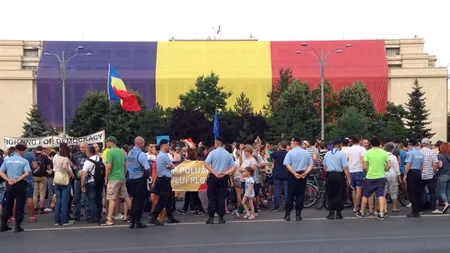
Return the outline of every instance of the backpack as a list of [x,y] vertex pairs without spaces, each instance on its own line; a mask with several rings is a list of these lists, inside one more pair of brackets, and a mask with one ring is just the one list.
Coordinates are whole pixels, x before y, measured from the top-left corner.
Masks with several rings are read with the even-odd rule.
[[96,184],[98,185],[102,185],[106,182],[105,181],[106,168],[103,162],[101,157],[100,156],[98,161],[95,161],[89,158],[87,160],[94,164],[94,175],[92,175],[91,171],[88,172],[90,176],[93,176],[93,178]]
[[47,167],[46,158],[44,155],[39,155],[35,157],[38,164],[38,168],[36,173],[33,172],[33,176],[38,177],[46,176]]

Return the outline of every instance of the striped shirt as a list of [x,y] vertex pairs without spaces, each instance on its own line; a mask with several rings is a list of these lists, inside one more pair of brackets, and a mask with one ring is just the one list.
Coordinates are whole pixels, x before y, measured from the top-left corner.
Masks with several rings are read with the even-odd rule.
[[423,168],[422,175],[422,180],[427,180],[431,179],[435,176],[435,172],[433,168],[436,164],[438,161],[437,156],[434,151],[428,148],[429,147],[423,147],[421,151],[423,152],[424,156]]

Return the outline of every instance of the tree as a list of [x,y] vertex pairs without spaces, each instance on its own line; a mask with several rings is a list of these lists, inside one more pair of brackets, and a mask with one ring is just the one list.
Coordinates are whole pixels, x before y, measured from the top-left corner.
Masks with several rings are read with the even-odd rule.
[[249,114],[252,114],[254,109],[253,108],[251,100],[247,97],[245,93],[242,92],[236,100],[236,102],[234,106],[234,109],[237,114],[237,115],[242,116]]
[[282,138],[290,138],[297,136],[309,139],[317,136],[318,132],[316,131],[318,122],[316,116],[316,112],[314,106],[314,99],[308,84],[295,80],[288,88],[288,89],[281,93],[280,97],[274,105],[272,115],[268,118],[271,130],[268,134],[272,138],[272,141],[278,141]]
[[103,91],[93,90],[87,92],[80,103],[78,107],[74,110],[68,130],[70,136],[78,137],[88,135],[94,132],[100,131],[105,129],[107,125],[108,109],[108,103],[109,103],[107,94]]
[[450,142],[450,112],[447,116],[447,142]]
[[[333,88],[331,84],[325,79],[324,86],[324,113],[325,123],[334,123],[336,119],[341,113],[341,107],[339,101],[339,95],[333,92]],[[317,116],[320,121],[321,115],[321,89],[319,84],[319,88],[313,90],[312,93],[316,107]]]
[[350,107],[355,107],[359,111],[363,113],[365,117],[371,118],[375,116],[375,109],[373,101],[364,83],[360,82],[356,82],[350,87],[346,87],[340,90],[339,95],[339,102],[343,110],[344,109]]
[[179,95],[180,105],[181,107],[186,109],[193,110],[199,110],[204,113],[210,120],[214,115],[216,110],[225,110],[227,104],[226,101],[233,93],[224,91],[224,87],[219,86],[219,76],[211,72],[210,75],[205,77],[204,75],[198,77],[195,84],[195,89],[190,89],[187,93]]
[[278,79],[276,84],[273,85],[272,89],[267,95],[269,99],[269,101],[268,105],[264,106],[264,110],[266,114],[268,114],[272,113],[274,104],[276,103],[282,93],[287,90],[294,80],[291,69],[285,69],[281,68],[279,71],[280,78]]
[[369,119],[360,111],[354,107],[349,107],[344,110],[343,115],[336,120],[336,126],[330,134],[329,139],[351,137],[349,136],[360,135],[366,137],[369,135],[368,126]]
[[406,122],[408,133],[408,137],[410,138],[414,137],[419,139],[426,138],[430,138],[436,134],[432,133],[430,128],[426,128],[431,122],[427,120],[430,115],[429,109],[426,109],[425,92],[422,91],[423,86],[419,86],[418,80],[416,79],[413,86],[413,90],[410,94],[408,92],[409,100],[405,105],[407,109],[408,113],[406,116]]
[[129,112],[122,109],[120,102],[111,102],[109,105],[109,110],[107,116],[107,124],[106,131],[107,135],[111,135],[116,137],[121,145],[126,144],[130,145],[134,143],[134,139],[137,135],[136,136],[136,131],[139,127],[139,120],[145,117],[146,109],[146,102],[139,93],[131,90],[128,91],[137,96],[139,104],[142,109],[138,112]]
[[256,115],[252,113],[253,114],[248,114],[243,117],[243,122],[242,127],[241,127],[239,132],[239,136],[237,140],[242,143],[252,143],[258,136],[262,139],[265,139],[265,134],[268,128],[268,125],[265,118],[260,114],[256,114]]
[[187,109],[182,107],[178,107],[170,110],[170,127],[172,138],[177,139],[192,138],[194,142],[198,142],[203,141],[203,142],[211,144],[213,139],[213,125],[211,121],[207,119],[204,113],[198,110]]
[[228,109],[219,112],[220,136],[225,139],[226,143],[231,143],[237,140],[238,140],[239,135],[241,130],[243,126],[243,117],[238,115],[235,111]]
[[168,119],[166,110],[156,103],[156,106],[149,110],[144,112],[144,116],[138,119],[136,132],[136,136],[140,136],[144,138],[147,143],[154,141],[156,141],[156,136],[163,135],[170,135],[170,131],[169,126],[170,119]]
[[404,119],[407,114],[406,110],[404,109],[402,105],[396,105],[391,102],[387,102],[386,111],[384,114],[377,114],[373,119],[369,127],[369,130],[372,135],[378,136],[384,139],[391,139],[395,138],[399,140],[406,140],[407,136],[406,129],[403,122]]
[[34,104],[31,109],[29,113],[27,113],[27,122],[24,122],[23,129],[23,133],[22,137],[28,138],[31,137],[41,137],[55,135],[57,134],[55,129],[48,124],[44,118],[42,114],[38,105]]

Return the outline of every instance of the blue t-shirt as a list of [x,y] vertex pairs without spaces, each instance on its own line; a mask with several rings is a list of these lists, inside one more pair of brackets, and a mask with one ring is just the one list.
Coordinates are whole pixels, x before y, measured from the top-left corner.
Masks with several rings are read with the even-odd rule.
[[400,152],[400,173],[403,174],[404,174],[405,168],[405,164],[407,153],[406,151],[402,150]]

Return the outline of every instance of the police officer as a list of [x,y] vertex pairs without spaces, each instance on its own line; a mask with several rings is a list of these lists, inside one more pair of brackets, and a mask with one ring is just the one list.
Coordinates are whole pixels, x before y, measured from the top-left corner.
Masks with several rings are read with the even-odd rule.
[[224,218],[225,212],[225,197],[228,187],[229,175],[235,172],[235,164],[231,154],[224,148],[224,139],[218,136],[215,141],[215,150],[209,153],[205,161],[205,166],[209,173],[207,181],[207,187],[208,185],[207,194],[209,203],[208,208],[209,219],[206,222],[206,224],[214,224],[214,216],[217,211],[219,218],[219,224],[224,224],[225,222]]
[[408,153],[406,160],[404,180],[407,184],[407,189],[408,197],[412,205],[412,212],[407,215],[407,217],[420,217],[420,212],[422,212],[423,206],[423,197],[421,189],[421,185],[422,179],[421,179],[423,163],[424,163],[424,154],[419,148],[419,142],[414,138],[409,140],[409,144],[413,147]]
[[[324,158],[323,163],[324,169],[326,172],[326,192],[329,205],[329,214],[326,218],[331,220],[335,218],[338,219],[343,219],[342,213],[345,195],[346,185],[350,183],[350,177],[346,155],[340,150],[342,142],[341,140],[336,140],[333,142],[333,146],[332,150],[327,152]],[[336,211],[336,217],[334,216]]]
[[159,226],[165,225],[156,219],[160,213],[165,207],[168,218],[168,223],[177,223],[181,222],[173,217],[173,197],[171,183],[172,175],[172,171],[175,167],[169,158],[168,153],[170,149],[169,142],[166,138],[160,141],[160,151],[156,159],[157,177],[155,184],[154,191],[159,193],[159,200],[156,206],[151,218],[150,223]]
[[149,175],[150,166],[146,154],[142,150],[145,144],[144,138],[140,137],[135,137],[134,146],[128,153],[126,157],[126,163],[128,174],[129,181],[127,183],[128,189],[128,193],[132,196],[131,211],[131,215],[132,219],[130,225],[130,229],[137,228],[143,228],[147,227],[145,224],[141,223],[141,219],[144,205],[147,194],[147,179]]
[[3,163],[0,169],[0,176],[8,183],[6,191],[6,201],[5,212],[3,213],[0,232],[12,230],[7,224],[7,223],[12,214],[14,203],[16,201],[15,220],[16,220],[14,232],[22,232],[23,228],[20,226],[24,217],[24,209],[26,201],[26,193],[28,182],[27,184],[26,178],[31,174],[31,170],[29,162],[23,158],[24,153],[26,149],[26,146],[22,144],[15,145],[15,154]]
[[287,168],[290,172],[288,176],[288,185],[287,202],[285,206],[285,216],[283,220],[290,221],[290,213],[293,208],[293,203],[295,198],[296,208],[296,221],[302,221],[301,212],[303,208],[307,174],[311,171],[313,166],[313,162],[311,157],[308,152],[301,147],[302,139],[297,137],[292,139],[291,144],[292,149],[288,152],[285,158],[283,163]]

